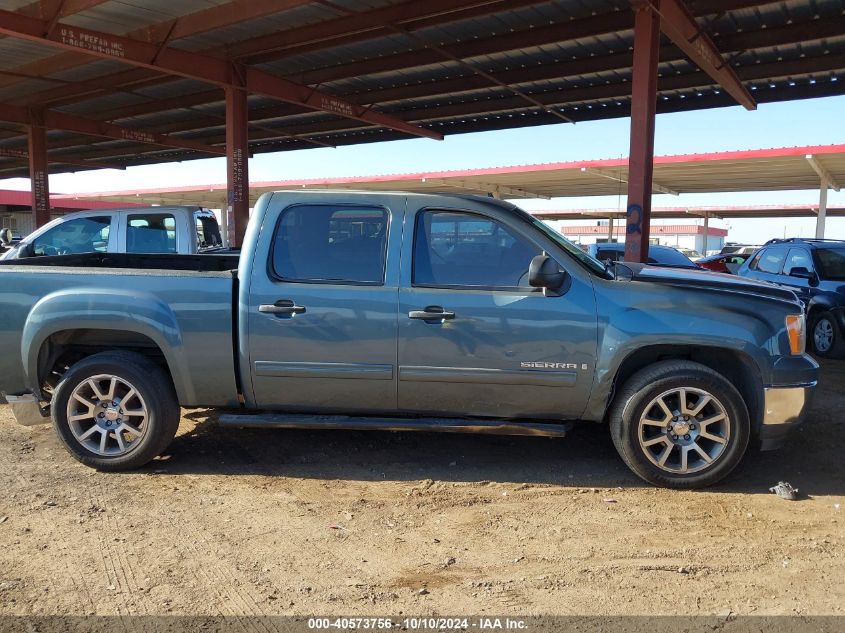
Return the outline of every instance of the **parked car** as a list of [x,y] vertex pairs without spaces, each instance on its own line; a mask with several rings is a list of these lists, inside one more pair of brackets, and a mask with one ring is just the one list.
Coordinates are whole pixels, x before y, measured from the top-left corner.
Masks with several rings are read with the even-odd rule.
[[731,244],[727,244],[721,249],[720,254],[728,254],[751,255],[761,247],[758,245]]
[[[672,247],[650,244],[648,254],[648,263],[661,266],[696,269],[699,267],[685,255]],[[590,245],[588,251],[590,255],[601,261],[624,261],[624,243],[600,243]]]
[[750,259],[739,269],[738,274],[751,279],[773,282],[793,289],[806,307],[811,348],[815,354],[822,357],[845,358],[845,241],[839,240],[790,238],[770,240]]
[[694,262],[703,257],[701,253],[693,249],[676,248],[676,250],[684,255]]
[[82,463],[108,472],[138,467],[165,451],[178,428],[181,406],[224,408],[218,422],[228,426],[413,430],[563,436],[577,420],[607,423],[619,455],[638,476],[655,485],[690,489],[716,483],[735,468],[753,437],[766,449],[777,447],[801,421],[817,380],[817,363],[804,353],[804,314],[793,292],[777,286],[697,271],[629,263],[612,272],[536,218],[508,203],[483,197],[336,191],[266,193],[257,201],[240,259],[218,255],[85,254],[0,262],[0,387],[20,422],[40,422],[48,410],[61,443]]
[[20,236],[15,234],[8,228],[0,229],[0,254],[5,253],[20,241]]
[[718,254],[696,260],[696,264],[705,269],[723,273],[736,274],[738,270],[751,255],[746,254]]
[[222,247],[220,228],[212,211],[198,207],[178,206],[99,210],[71,213],[51,221],[14,245],[3,255],[1,259],[18,259],[31,257],[99,252],[120,253],[157,253],[192,254]]

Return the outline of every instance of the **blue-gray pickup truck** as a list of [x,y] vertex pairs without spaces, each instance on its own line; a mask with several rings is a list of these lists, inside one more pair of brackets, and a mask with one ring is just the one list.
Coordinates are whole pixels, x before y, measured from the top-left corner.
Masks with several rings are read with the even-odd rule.
[[750,445],[774,449],[802,421],[817,379],[818,366],[805,352],[804,310],[791,290],[731,276],[620,263],[609,269],[532,216],[510,204],[483,197],[361,192],[300,191],[265,194],[257,203],[239,256],[84,253],[0,264],[0,388],[21,423],[51,419],[60,440],[77,460],[104,471],[137,468],[164,452],[177,431],[181,407],[220,407],[219,423],[239,427],[388,429],[562,436],[578,421],[606,422],[619,455],[636,474],[652,484],[681,488],[705,487],[729,474]]

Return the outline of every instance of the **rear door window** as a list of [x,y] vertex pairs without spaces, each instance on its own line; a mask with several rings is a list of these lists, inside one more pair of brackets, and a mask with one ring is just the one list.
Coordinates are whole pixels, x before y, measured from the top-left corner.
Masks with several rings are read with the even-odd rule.
[[126,237],[126,253],[177,253],[176,238],[176,228],[175,217],[171,214],[129,214],[127,218]]
[[805,249],[801,248],[794,248],[789,251],[783,270],[784,274],[790,275],[793,269],[798,268],[803,268],[811,272],[814,270],[811,254]]
[[388,212],[383,208],[324,205],[301,205],[291,207],[284,211],[276,229],[272,254],[272,268],[277,278],[285,281],[366,284],[382,284],[384,279],[388,223]]

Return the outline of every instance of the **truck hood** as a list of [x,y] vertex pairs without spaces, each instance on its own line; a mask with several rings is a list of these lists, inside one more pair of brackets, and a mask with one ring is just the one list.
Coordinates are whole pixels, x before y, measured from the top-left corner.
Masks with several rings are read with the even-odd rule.
[[[640,263],[624,262],[616,267],[617,279],[628,278],[635,282],[661,283],[678,286],[754,295],[767,298],[777,299],[791,303],[801,305],[795,293],[790,289],[767,282],[753,280],[735,275],[712,272],[713,271],[661,267]],[[628,268],[632,274],[624,269]]]

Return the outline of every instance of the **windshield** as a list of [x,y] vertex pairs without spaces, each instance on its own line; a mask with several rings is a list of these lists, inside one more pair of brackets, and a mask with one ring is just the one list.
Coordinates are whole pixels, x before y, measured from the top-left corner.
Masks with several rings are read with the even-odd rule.
[[838,248],[817,248],[815,251],[818,261],[821,277],[825,279],[840,281],[845,281],[845,246]]
[[527,221],[549,238],[590,271],[607,279],[611,279],[612,275],[607,271],[605,265],[579,248],[578,246],[574,244],[540,220],[521,209],[515,208],[519,212],[519,216]]

